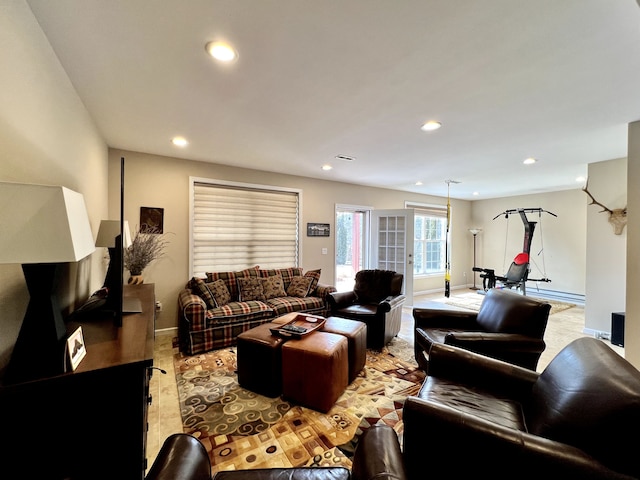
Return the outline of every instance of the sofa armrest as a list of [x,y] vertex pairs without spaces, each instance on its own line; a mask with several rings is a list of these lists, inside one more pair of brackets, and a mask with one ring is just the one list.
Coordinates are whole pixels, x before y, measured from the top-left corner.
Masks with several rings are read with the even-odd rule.
[[178,433],[170,436],[165,440],[145,479],[146,480],[173,480],[178,479],[211,480],[211,467],[209,457],[205,448],[198,439],[190,435],[182,433]]
[[545,342],[541,339],[519,334],[483,332],[450,332],[445,337],[445,344],[454,345],[480,353],[504,352],[515,353],[542,353],[545,348]]
[[207,309],[206,304],[202,298],[194,294],[189,289],[185,289],[180,292],[178,301],[179,309],[183,318],[189,325],[189,331],[194,332],[206,330],[206,317]]
[[[410,396],[405,401],[403,412],[404,433],[403,446],[405,465],[408,475],[415,479],[427,473],[435,478],[484,478],[501,479],[524,478],[543,478],[551,476],[558,478],[604,479],[609,478],[630,478],[608,468],[578,448],[562,443],[503,426],[434,402]],[[438,461],[425,463],[425,454]]]
[[357,299],[355,292],[351,291],[346,292],[334,292],[329,295],[328,299],[332,310],[342,308],[351,305]]
[[529,394],[533,385],[539,377],[539,373],[516,365],[450,345],[434,343],[429,352],[429,376],[444,378],[468,385],[477,385],[487,389],[504,392],[509,392],[515,397],[522,398],[523,395]]
[[414,308],[413,311],[414,324],[415,328],[451,328],[471,330],[480,330],[476,320],[478,313],[473,311],[459,310],[441,308]]
[[318,284],[312,295],[321,298],[326,302],[328,302],[328,298],[330,294],[337,291],[335,287],[330,285]]
[[352,463],[352,480],[384,480],[388,479],[403,480],[407,478],[398,438],[396,432],[387,425],[374,425],[365,431],[358,441]]

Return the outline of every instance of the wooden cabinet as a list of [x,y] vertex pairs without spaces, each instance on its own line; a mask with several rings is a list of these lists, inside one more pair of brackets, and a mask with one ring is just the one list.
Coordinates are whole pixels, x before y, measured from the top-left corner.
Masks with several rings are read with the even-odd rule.
[[86,347],[86,355],[75,371],[52,377],[0,388],[0,472],[18,472],[26,478],[61,479],[143,479],[146,466],[147,411],[150,400],[149,381],[152,374],[155,318],[155,297],[153,284],[132,285],[125,286],[125,295],[139,298],[143,312],[123,315],[122,327],[116,327],[112,318],[97,315],[84,317],[81,322],[68,322],[68,334],[73,332],[81,324]]

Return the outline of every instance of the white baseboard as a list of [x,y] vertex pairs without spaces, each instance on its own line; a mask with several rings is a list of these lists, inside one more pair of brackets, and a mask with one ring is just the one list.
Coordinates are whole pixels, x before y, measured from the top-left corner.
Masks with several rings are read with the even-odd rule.
[[155,331],[156,336],[166,336],[170,335],[175,336],[178,334],[178,328],[176,327],[169,327],[171,328],[157,329]]

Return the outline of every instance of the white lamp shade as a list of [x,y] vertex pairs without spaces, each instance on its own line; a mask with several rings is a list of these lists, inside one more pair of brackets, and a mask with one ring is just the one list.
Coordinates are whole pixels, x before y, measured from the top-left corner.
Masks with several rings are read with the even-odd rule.
[[54,186],[0,182],[0,263],[4,264],[15,263],[20,264],[76,262],[95,252],[95,247],[83,195],[61,186]]
[[[99,229],[95,244],[98,247],[106,247],[111,248],[115,247],[115,242],[116,238],[120,233],[120,220],[102,220]],[[123,247],[126,248],[131,245],[131,237],[128,222],[126,219],[123,223]]]

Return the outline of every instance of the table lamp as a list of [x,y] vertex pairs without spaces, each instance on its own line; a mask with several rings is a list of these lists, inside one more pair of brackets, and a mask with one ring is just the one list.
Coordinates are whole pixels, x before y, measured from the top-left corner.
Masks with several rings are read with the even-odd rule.
[[66,328],[62,315],[57,294],[57,284],[64,263],[77,262],[94,252],[95,248],[83,195],[61,186],[54,186],[0,182],[0,264],[21,264],[30,297],[27,308],[4,380],[12,383],[56,374],[64,372]]

